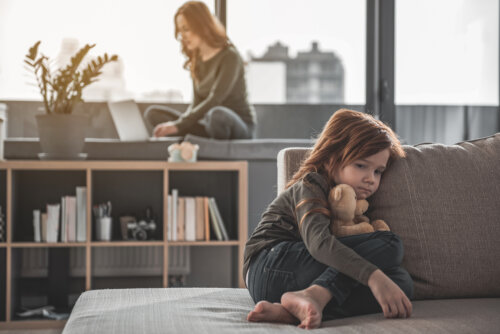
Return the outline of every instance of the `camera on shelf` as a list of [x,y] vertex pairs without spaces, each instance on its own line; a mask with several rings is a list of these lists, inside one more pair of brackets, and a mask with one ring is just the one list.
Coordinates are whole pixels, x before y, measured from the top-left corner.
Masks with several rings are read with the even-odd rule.
[[145,218],[139,220],[138,222],[136,216],[121,216],[120,221],[122,237],[123,240],[153,240],[155,235],[156,229],[157,227],[153,217],[151,208],[147,208],[145,214]]
[[144,220],[142,220],[138,222],[131,222],[127,223],[127,231],[128,229],[127,238],[135,240],[151,240],[156,230],[156,225],[154,221],[147,222]]

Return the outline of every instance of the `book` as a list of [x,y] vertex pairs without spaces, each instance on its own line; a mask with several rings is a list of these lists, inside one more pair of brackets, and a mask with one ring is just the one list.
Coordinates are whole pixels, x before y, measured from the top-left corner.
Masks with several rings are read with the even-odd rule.
[[172,235],[172,239],[170,240],[176,241],[178,240],[177,235],[177,222],[178,224],[177,217],[178,197],[178,190],[176,189],[172,189]]
[[204,212],[204,216],[205,234],[205,239],[206,241],[210,241],[210,224],[209,205],[209,198],[207,197],[203,197]]
[[41,213],[41,241],[43,242],[47,242],[47,213]]
[[87,187],[76,187],[76,241],[81,242],[86,242],[87,217]]
[[41,242],[41,227],[40,218],[41,213],[40,210],[33,210],[33,217],[34,237],[34,241],[37,242]]
[[47,229],[47,242],[51,242],[55,243],[58,241],[59,229],[60,221],[59,223],[60,215],[60,203],[55,204],[47,204],[47,225],[46,223]]
[[205,240],[205,231],[204,210],[204,201],[203,197],[197,196],[199,197],[195,197],[195,207],[196,215],[195,213],[196,229],[196,240],[201,241]]
[[76,240],[76,197],[74,196],[66,196],[65,201],[65,212],[66,230],[67,236],[66,241],[69,242],[75,242]]
[[67,242],[67,233],[66,228],[67,230],[66,218],[66,214],[65,210],[66,208],[65,203],[66,197],[64,196],[62,197],[61,198],[61,229],[60,238],[61,242]]
[[186,197],[185,200],[185,240],[188,241],[196,241],[196,226],[195,199],[194,197]]
[[171,241],[172,239],[172,197],[173,196],[169,195],[167,197],[167,240]]
[[214,203],[213,197],[209,197],[209,205],[210,217],[211,225],[215,234],[217,240],[221,241],[223,238],[219,225],[217,222],[217,217],[215,212]]
[[185,198],[183,197],[179,197],[178,200],[178,204],[177,209],[178,207],[177,214],[178,219],[177,222],[177,233],[178,241],[184,241],[185,239],[185,210],[186,212],[185,205]]
[[228,234],[226,229],[221,215],[215,198],[212,197],[211,200],[213,201],[213,205],[217,221],[218,226],[221,233],[222,239],[223,240],[229,240]]

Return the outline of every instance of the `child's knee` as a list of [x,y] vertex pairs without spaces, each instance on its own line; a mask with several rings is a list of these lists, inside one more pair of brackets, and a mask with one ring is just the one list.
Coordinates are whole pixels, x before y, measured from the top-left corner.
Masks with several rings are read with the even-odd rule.
[[390,231],[377,231],[377,238],[386,242],[391,255],[387,257],[391,259],[390,263],[387,263],[387,268],[395,267],[401,265],[403,259],[404,253],[404,249],[402,240],[399,236]]

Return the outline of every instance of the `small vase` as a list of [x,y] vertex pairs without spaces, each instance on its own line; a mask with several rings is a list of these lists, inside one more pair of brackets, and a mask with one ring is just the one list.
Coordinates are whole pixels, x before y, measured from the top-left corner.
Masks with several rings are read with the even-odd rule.
[[88,128],[89,120],[88,116],[84,115],[62,114],[44,114],[42,115],[36,115],[40,141],[42,151],[39,155],[40,159],[59,160],[78,160],[85,159],[86,155],[83,151],[86,133]]

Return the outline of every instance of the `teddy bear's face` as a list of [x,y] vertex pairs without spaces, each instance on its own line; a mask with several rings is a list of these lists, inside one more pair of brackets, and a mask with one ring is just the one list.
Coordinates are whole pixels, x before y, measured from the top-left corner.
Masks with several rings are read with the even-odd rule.
[[356,195],[354,189],[350,186],[346,184],[339,184],[330,190],[329,199],[330,207],[336,218],[346,221],[353,220],[355,215],[357,206],[357,200]]

